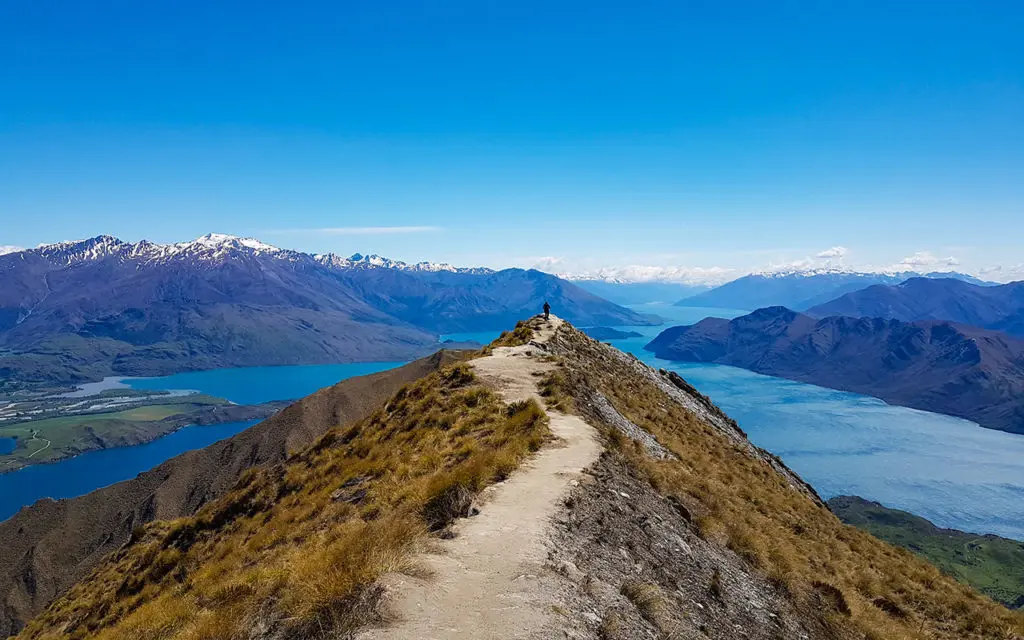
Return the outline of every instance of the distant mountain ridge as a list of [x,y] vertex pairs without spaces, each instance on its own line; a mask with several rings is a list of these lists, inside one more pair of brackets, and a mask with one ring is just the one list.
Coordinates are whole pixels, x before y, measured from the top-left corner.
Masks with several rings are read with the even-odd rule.
[[874,396],[896,404],[967,418],[985,427],[1024,434],[1024,341],[994,331],[941,321],[904,322],[890,319],[833,316],[819,319],[781,307],[769,307],[732,320],[709,318],[694,325],[668,328],[645,347],[663,359],[725,364],[749,369],[756,372]]
[[680,300],[675,305],[744,309],[755,309],[770,306],[783,306],[800,311],[831,300],[850,292],[878,284],[895,285],[910,278],[921,277],[955,278],[977,284],[988,284],[972,276],[953,272],[921,274],[916,272],[860,272],[831,267],[806,270],[789,270],[755,273],[742,277],[703,293]]
[[650,324],[651,320],[589,293],[568,282],[537,271],[459,268],[443,263],[409,264],[376,256],[309,254],[275,247],[256,240],[210,233],[193,241],[171,244],[129,243],[107,235],[0,255],[0,354],[0,377],[35,383],[65,384],[106,375],[161,375],[178,371],[221,367],[413,359],[435,348],[438,333],[491,330],[509,326],[512,320],[535,314],[546,299],[560,315],[586,325]]
[[709,290],[709,286],[692,285],[667,282],[616,282],[601,280],[571,280],[574,284],[585,290],[615,303],[625,305],[652,303],[670,303],[676,301],[682,296],[691,296]]
[[876,285],[846,294],[829,302],[810,308],[806,313],[818,317],[837,315],[890,318],[910,322],[922,320],[944,320],[1004,331],[1013,335],[1024,337],[1024,281],[995,286],[980,286],[956,279],[913,278],[894,286]]

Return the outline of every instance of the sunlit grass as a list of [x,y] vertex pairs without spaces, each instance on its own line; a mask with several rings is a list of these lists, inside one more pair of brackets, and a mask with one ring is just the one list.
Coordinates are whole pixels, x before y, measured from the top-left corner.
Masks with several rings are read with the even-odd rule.
[[433,531],[443,530],[460,513],[455,495],[470,496],[512,472],[525,457],[540,447],[548,434],[544,413],[533,401],[507,406],[491,391],[477,384],[470,368],[461,363],[401,389],[381,411],[358,423],[331,431],[306,450],[271,468],[247,472],[229,494],[205,507],[193,517],[153,523],[135,533],[131,544],[117,553],[30,624],[19,637],[118,640],[153,638],[199,640],[248,638],[253,633],[276,637],[333,638],[379,619],[377,578],[389,572],[416,572],[415,557]]
[[[645,454],[642,448],[612,428],[605,432],[610,446],[619,451],[661,494],[674,497],[688,508],[702,537],[731,549],[793,601],[801,612],[816,618],[839,635],[884,640],[943,638],[962,640],[973,638],[1009,639],[1024,634],[1024,616],[1003,607],[945,575],[929,563],[845,524],[794,486],[764,460],[752,456],[748,448],[735,443],[672,400],[652,382],[633,373],[625,364],[596,350],[604,348],[567,329],[563,334],[573,345],[566,358],[573,379],[563,387],[577,393],[592,387],[604,394],[620,413],[652,434],[678,456],[680,460],[657,460]],[[630,593],[646,608],[642,591],[631,587]]]

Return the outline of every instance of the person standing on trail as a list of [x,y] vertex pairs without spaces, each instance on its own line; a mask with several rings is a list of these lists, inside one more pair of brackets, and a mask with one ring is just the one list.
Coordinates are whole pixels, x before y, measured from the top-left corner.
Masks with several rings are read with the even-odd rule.
[[549,304],[546,300],[543,306],[543,311],[545,320],[549,320],[550,312],[550,306]]

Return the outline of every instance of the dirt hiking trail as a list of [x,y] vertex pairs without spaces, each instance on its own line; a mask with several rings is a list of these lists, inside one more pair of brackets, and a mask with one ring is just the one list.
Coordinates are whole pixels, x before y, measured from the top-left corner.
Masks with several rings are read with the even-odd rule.
[[[438,542],[438,552],[423,556],[422,561],[434,575],[424,579],[395,574],[383,580],[390,595],[389,609],[398,619],[389,627],[369,630],[358,637],[370,640],[410,640],[540,638],[562,637],[555,606],[561,578],[544,564],[548,556],[548,525],[573,483],[598,458],[602,449],[594,429],[578,417],[549,411],[550,429],[556,438],[503,482],[489,487],[481,497],[479,515],[458,521],[454,526],[455,538]],[[478,377],[501,394],[506,403],[533,398],[544,408],[537,391],[538,376],[554,367],[543,360],[544,346],[563,321],[553,316],[535,332],[530,345],[495,348],[493,354],[470,362]]]

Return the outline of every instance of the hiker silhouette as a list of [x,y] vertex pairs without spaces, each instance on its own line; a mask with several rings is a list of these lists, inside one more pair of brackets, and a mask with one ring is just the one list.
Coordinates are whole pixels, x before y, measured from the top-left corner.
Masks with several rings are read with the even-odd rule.
[[548,320],[550,315],[550,306],[549,304],[546,300],[543,306],[543,309],[545,320]]

